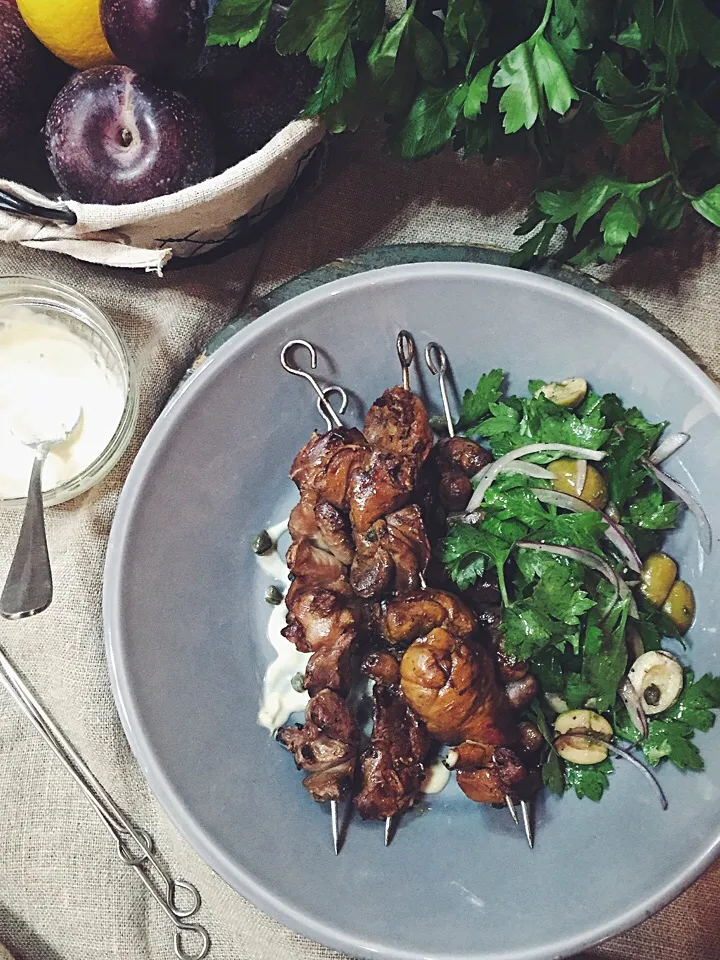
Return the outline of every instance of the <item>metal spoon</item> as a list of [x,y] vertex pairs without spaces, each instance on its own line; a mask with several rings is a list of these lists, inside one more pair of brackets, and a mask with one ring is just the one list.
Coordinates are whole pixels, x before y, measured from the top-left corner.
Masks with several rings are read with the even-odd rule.
[[11,620],[29,617],[45,610],[53,598],[53,583],[46,537],[42,491],[42,471],[51,449],[69,438],[79,423],[82,413],[81,404],[62,398],[49,418],[47,409],[25,408],[14,420],[11,429],[16,438],[35,453],[23,519],[17,545],[0,601],[0,615]]

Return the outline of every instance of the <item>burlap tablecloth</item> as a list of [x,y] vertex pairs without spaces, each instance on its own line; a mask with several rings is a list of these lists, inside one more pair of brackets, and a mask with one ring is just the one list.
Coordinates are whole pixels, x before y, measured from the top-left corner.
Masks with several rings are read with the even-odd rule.
[[[533,180],[533,166],[508,164],[493,170],[446,155],[419,165],[406,165],[381,155],[374,134],[336,140],[325,183],[315,195],[304,198],[264,240],[219,262],[166,274],[165,279],[78,264],[55,254],[0,246],[0,274],[34,274],[68,282],[96,301],[115,321],[136,360],[142,382],[142,413],[135,441],[122,463],[103,484],[75,502],[49,511],[48,532],[56,580],[56,600],[43,616],[16,624],[0,623],[0,641],[92,767],[138,824],[148,828],[175,876],[185,876],[199,886],[204,900],[201,917],[212,933],[214,960],[324,960],[337,955],[288,931],[244,901],[209,870],[177,834],[151,796],[126,744],[109,688],[101,625],[101,583],[105,546],[118,494],[137,446],[184,370],[209,338],[233,316],[248,293],[260,294],[301,271],[379,243],[422,241],[515,245],[512,233]],[[173,955],[169,923],[114,854],[108,834],[30,726],[0,692],[0,939],[19,960],[169,960]],[[612,273],[611,283],[646,307],[697,351],[712,372],[720,377],[720,311],[717,304],[719,282],[714,237],[708,230],[691,242],[679,236],[671,248],[637,254]],[[585,957],[680,960],[720,958],[720,867],[715,867],[671,906],[633,931],[593,949]],[[4,579],[19,527],[19,515],[0,511],[0,579]]]

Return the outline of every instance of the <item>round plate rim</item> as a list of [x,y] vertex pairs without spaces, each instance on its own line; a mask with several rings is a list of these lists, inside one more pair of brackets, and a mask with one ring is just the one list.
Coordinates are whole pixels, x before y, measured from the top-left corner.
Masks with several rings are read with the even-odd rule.
[[[349,955],[392,960],[427,960],[424,954],[344,934],[343,930],[310,917],[248,876],[243,868],[226,856],[208,833],[198,824],[159,767],[147,731],[142,730],[119,649],[119,594],[127,523],[160,440],[191,402],[198,382],[220,375],[225,365],[271,328],[291,316],[296,310],[341,294],[346,289],[361,289],[381,283],[388,277],[402,281],[428,275],[443,276],[507,277],[509,282],[559,292],[579,304],[603,309],[626,326],[641,334],[654,348],[671,357],[703,392],[711,394],[720,415],[720,388],[683,351],[642,320],[622,308],[580,288],[557,279],[502,265],[446,261],[428,261],[388,266],[334,280],[280,303],[226,340],[182,384],[149,431],[130,470],[119,499],[111,531],[106,558],[102,600],[105,643],[112,692],[129,745],[154,795],[175,827],[196,853],[233,888],[269,915],[311,939]],[[656,913],[683,892],[712,863],[720,851],[720,832],[705,850],[671,882],[633,909],[591,930],[535,948],[499,953],[435,953],[433,960],[545,960],[566,958],[627,930]]]

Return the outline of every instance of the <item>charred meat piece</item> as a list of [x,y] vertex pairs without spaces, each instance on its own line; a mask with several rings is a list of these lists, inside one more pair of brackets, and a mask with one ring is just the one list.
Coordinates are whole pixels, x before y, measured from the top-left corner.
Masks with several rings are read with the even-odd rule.
[[400,683],[400,661],[388,651],[380,650],[369,654],[362,663],[362,672],[369,677],[386,686],[398,687]]
[[538,681],[534,675],[528,673],[524,677],[510,681],[506,685],[505,690],[507,699],[512,709],[516,710],[520,710],[529,705],[540,693],[540,687]]
[[377,617],[377,626],[384,639],[393,644],[407,644],[427,634],[436,627],[445,626],[460,640],[470,639],[475,631],[476,625],[473,615],[461,600],[449,592],[431,589],[386,602]]
[[328,501],[324,500],[317,503],[314,509],[314,515],[322,544],[326,550],[330,551],[340,562],[347,566],[351,564],[354,557],[354,546],[350,524],[346,515]]
[[528,674],[529,666],[526,661],[519,661],[507,655],[505,651],[504,636],[501,628],[502,614],[497,588],[493,581],[484,579],[465,591],[463,595],[475,613],[479,629],[479,638],[492,653],[501,678],[507,684],[521,679]]
[[304,687],[312,697],[325,688],[335,691],[345,697],[349,692],[351,683],[351,657],[353,646],[357,639],[357,631],[350,629],[332,638],[332,642],[319,646],[313,653],[306,667],[304,679]]
[[518,724],[519,744],[522,751],[526,754],[534,753],[542,748],[545,744],[545,740],[539,729],[534,723],[528,721],[524,721]]
[[337,428],[322,434],[314,433],[308,442],[297,454],[291,466],[290,476],[297,486],[301,493],[317,491],[319,479],[335,454],[342,448],[349,444],[367,447],[367,443],[361,432],[355,429]]
[[[349,522],[346,515],[339,511],[334,505],[324,500],[317,501],[315,495],[307,496],[306,491],[290,513],[288,525],[289,532],[295,545],[304,540],[323,551],[330,553],[341,563],[347,566],[351,563],[354,555],[354,546]],[[296,564],[295,556],[298,550],[297,546],[293,554],[293,563]]]
[[371,454],[367,443],[362,439],[342,447],[335,453],[318,476],[316,488],[318,496],[330,502],[339,509],[346,511],[350,509],[350,479],[354,472],[363,468],[370,461]]
[[430,557],[430,546],[426,536],[419,506],[410,505],[380,519],[363,535],[356,533],[356,554],[350,572],[350,581],[357,594],[366,599],[392,594],[402,594],[418,590],[422,585],[424,572]]
[[470,479],[480,470],[492,462],[492,455],[482,447],[466,437],[454,437],[439,442],[434,449],[434,454],[440,473],[460,472]]
[[487,764],[475,769],[458,769],[457,778],[458,785],[471,800],[481,803],[505,803],[505,796],[515,796],[527,777],[527,770],[513,750],[503,747],[497,747],[494,751],[491,759]]
[[[357,627],[360,622],[360,613],[347,586],[343,589],[331,589],[322,585],[308,584],[303,585],[303,581],[295,581],[288,593],[288,626],[281,632],[302,652],[313,652],[322,646],[332,645],[337,638],[348,631]],[[289,629],[296,624],[301,628],[301,633]]]
[[471,498],[473,490],[472,484],[469,478],[459,471],[442,473],[438,486],[438,493],[440,501],[447,510],[457,512],[465,510]]
[[347,579],[347,569],[339,560],[330,553],[314,545],[307,538],[292,543],[286,554],[286,562],[290,571],[296,579],[302,579],[315,584],[328,584]]
[[401,687],[407,701],[427,726],[430,734],[445,743],[454,744],[469,740],[498,745],[514,742],[516,735],[503,692],[497,685],[492,658],[484,648],[463,642],[443,627],[436,627],[428,635],[414,641],[405,653],[401,665]]
[[350,477],[348,488],[348,497],[350,505],[350,518],[355,535],[366,533],[376,521],[406,505],[412,497],[417,473],[415,462],[412,458],[399,458],[392,454],[379,451],[372,453],[363,466],[355,469]]
[[439,442],[433,449],[433,458],[438,477],[438,494],[441,502],[449,511],[460,511],[465,509],[471,497],[473,488],[470,479],[493,460],[491,454],[473,441],[463,437],[454,437]]
[[308,773],[302,782],[315,801],[339,800],[352,785],[357,765],[360,736],[357,726],[347,706],[342,699],[330,690],[323,690],[311,699],[308,705],[304,724],[281,728],[277,734],[278,741],[293,752],[297,767]]
[[356,807],[364,819],[384,819],[407,810],[412,806],[419,792],[425,772],[424,763],[431,744],[424,725],[415,716],[404,699],[399,689],[376,683],[373,692],[373,729],[369,746],[364,752],[360,761],[362,785],[355,799]]
[[391,453],[396,456],[414,458],[418,468],[427,457],[433,444],[433,436],[424,404],[415,394],[398,386],[385,391],[370,408],[365,420],[364,433],[371,446],[375,449]]

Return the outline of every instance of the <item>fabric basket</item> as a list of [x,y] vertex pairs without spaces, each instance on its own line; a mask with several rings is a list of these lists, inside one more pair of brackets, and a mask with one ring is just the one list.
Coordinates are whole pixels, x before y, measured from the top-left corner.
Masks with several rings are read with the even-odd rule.
[[81,260],[110,266],[136,268],[160,273],[172,257],[190,258],[205,255],[232,241],[238,242],[277,206],[296,182],[323,138],[326,130],[319,120],[295,120],[283,129],[259,151],[210,179],[172,194],[135,204],[121,205],[85,204],[73,201],[55,201],[20,184],[0,179],[0,240],[64,253]]

